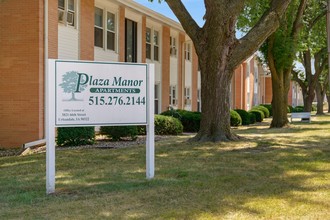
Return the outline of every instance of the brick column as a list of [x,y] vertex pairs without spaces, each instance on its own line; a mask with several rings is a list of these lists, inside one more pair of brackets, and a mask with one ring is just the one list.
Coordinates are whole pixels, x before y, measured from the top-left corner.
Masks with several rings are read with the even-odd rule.
[[145,14],[142,18],[142,49],[141,53],[142,51],[142,57],[141,55],[142,59],[142,63],[146,63],[146,17]]
[[120,6],[119,9],[119,38],[118,36],[119,42],[119,62],[125,62],[125,8],[122,6]]
[[58,57],[58,0],[49,0],[48,3],[48,49],[48,57],[53,59],[57,59]]
[[82,60],[94,60],[94,7],[95,3],[94,0],[82,0],[84,1],[80,1],[80,14],[79,41],[79,59]]
[[0,31],[0,49],[1,53],[0,62],[0,72],[1,76],[0,85],[0,147],[13,148],[21,147],[22,144],[44,138],[44,110],[43,105],[44,95],[44,42],[43,38],[44,30],[44,8],[43,1],[18,0],[0,1]]
[[169,104],[169,96],[170,76],[170,28],[167,26],[163,26],[162,33],[162,71],[161,90],[162,88],[161,110],[164,111],[168,110]]
[[193,45],[192,50],[192,89],[191,87],[192,95],[192,104],[191,102],[192,107],[192,111],[197,111],[197,105],[198,81],[198,57],[194,47]]
[[184,56],[183,50],[185,39],[185,34],[183,33],[179,33],[178,52],[178,108],[181,109],[183,108],[183,93],[184,85],[183,87],[184,81],[184,75],[185,71]]

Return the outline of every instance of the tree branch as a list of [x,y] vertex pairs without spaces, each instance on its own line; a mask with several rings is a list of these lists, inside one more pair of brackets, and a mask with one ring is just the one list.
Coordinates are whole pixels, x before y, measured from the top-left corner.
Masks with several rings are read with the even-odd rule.
[[301,0],[299,5],[297,13],[294,21],[292,30],[291,35],[294,41],[295,40],[296,40],[298,36],[298,34],[302,26],[302,19],[305,11],[307,0]]
[[[180,22],[185,31],[190,37],[193,41],[194,42],[198,42],[200,30],[201,29],[196,22],[192,17],[183,4],[181,0],[165,0],[168,5],[171,9]],[[195,47],[197,46],[196,44]]]
[[308,27],[310,29],[312,29],[317,22],[321,19],[322,19],[323,16],[325,16],[327,11],[325,10],[324,9],[321,13],[312,20],[309,22]]
[[230,68],[234,68],[246,59],[261,46],[261,45],[272,33],[276,31],[280,24],[281,17],[285,12],[291,0],[272,0],[271,6],[263,15],[258,22],[244,37],[239,40],[239,44],[234,48],[232,52],[233,56],[229,64]]

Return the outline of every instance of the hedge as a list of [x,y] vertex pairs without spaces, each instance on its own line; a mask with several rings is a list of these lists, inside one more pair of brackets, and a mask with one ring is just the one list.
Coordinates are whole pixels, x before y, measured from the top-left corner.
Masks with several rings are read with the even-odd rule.
[[266,107],[259,105],[260,106],[255,106],[251,109],[256,109],[262,111],[264,113],[264,117],[266,118],[270,117],[270,113],[268,109]]
[[251,113],[255,115],[256,117],[256,121],[258,122],[262,122],[264,118],[265,117],[263,112],[259,110],[255,109],[253,109],[249,111]]
[[230,110],[230,125],[236,127],[240,125],[242,125],[242,119],[240,115],[236,111],[232,110]]
[[256,115],[254,113],[248,112],[250,121],[250,124],[252,124],[256,123]]
[[269,113],[269,116],[273,116],[272,107],[272,105],[270,104],[262,104],[259,106],[262,106],[268,109]]
[[155,115],[155,134],[160,135],[177,135],[182,133],[183,131],[183,126],[181,122],[178,119],[171,116],[157,115]]
[[242,109],[235,109],[234,111],[238,113],[240,116],[242,121],[242,125],[249,125],[250,123],[250,114],[246,111]]
[[137,139],[138,131],[137,126],[101,126],[100,131],[101,134],[105,135],[110,138],[114,141],[118,141],[122,139],[124,137],[128,137],[132,140],[136,140]]
[[95,128],[93,127],[61,127],[57,129],[57,138],[56,140],[57,146],[74,146],[85,145],[94,144],[95,142]]
[[195,112],[184,110],[167,110],[169,111],[162,112],[161,115],[167,116],[171,116],[176,118],[180,120],[183,126],[183,131],[186,132],[198,132],[200,127],[201,113],[199,112]]

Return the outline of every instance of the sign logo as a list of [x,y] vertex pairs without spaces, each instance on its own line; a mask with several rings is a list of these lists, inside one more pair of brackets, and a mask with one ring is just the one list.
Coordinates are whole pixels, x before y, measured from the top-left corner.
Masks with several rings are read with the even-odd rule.
[[80,73],[79,73],[76,71],[69,71],[71,72],[66,72],[62,77],[62,82],[60,85],[63,89],[64,93],[71,93],[71,98],[67,100],[62,100],[65,101],[83,101],[83,99],[77,99],[75,95],[75,94],[85,90],[87,86],[88,85],[79,83]]

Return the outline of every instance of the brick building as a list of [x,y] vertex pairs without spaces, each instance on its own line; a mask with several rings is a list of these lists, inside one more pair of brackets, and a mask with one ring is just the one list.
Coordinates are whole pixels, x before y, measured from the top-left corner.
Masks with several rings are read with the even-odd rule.
[[[198,70],[198,59],[191,41],[184,31],[180,24],[141,5],[131,0],[91,0],[1,0],[0,5],[0,71],[1,75],[0,86],[0,147],[19,147],[25,143],[44,139],[45,61],[45,57],[57,59],[151,63],[155,63],[155,112],[159,113],[166,110],[170,107],[195,111],[201,111],[202,100],[200,98],[200,74]],[[254,105],[262,103],[270,103],[269,92],[269,80],[254,55],[253,56],[238,67],[233,78],[231,107],[236,108],[249,109]],[[48,37],[44,34],[47,27]]]

